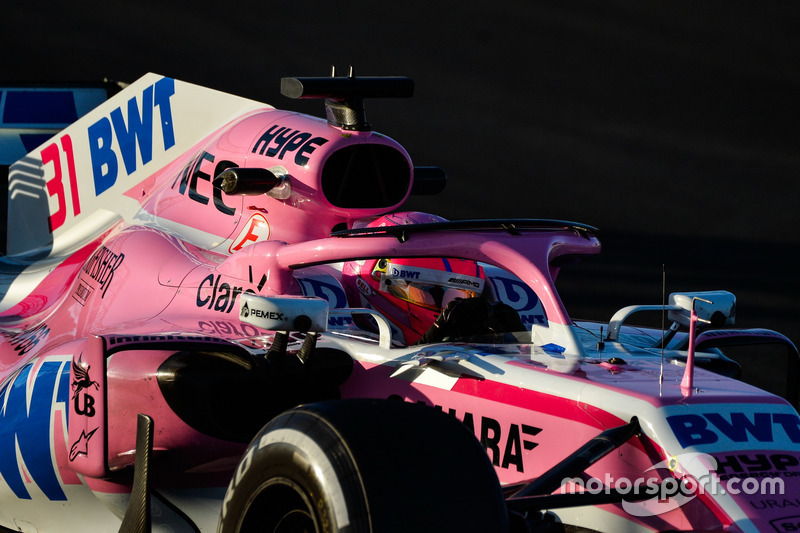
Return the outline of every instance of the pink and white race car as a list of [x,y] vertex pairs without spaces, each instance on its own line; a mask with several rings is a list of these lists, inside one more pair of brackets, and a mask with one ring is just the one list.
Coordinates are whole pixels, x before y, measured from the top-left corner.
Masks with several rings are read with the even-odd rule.
[[[554,284],[561,267],[601,251],[594,227],[557,220],[449,220],[401,209],[409,195],[437,193],[445,183],[443,171],[416,167],[400,144],[372,130],[364,115],[364,98],[411,96],[410,79],[343,76],[283,79],[281,92],[292,98],[325,98],[327,119],[300,114],[150,73],[107,98],[104,88],[2,88],[3,155],[8,161],[8,227],[0,290],[0,530],[29,532],[188,531],[252,532],[568,531],[800,531],[800,419],[796,410],[798,351],[786,337],[770,330],[734,330],[736,299],[728,292],[673,293],[665,302],[624,308],[605,323],[570,318]],[[786,399],[741,382],[739,365],[722,352],[730,345],[782,345],[790,353]],[[658,313],[671,325],[653,329],[628,325],[631,314]]]

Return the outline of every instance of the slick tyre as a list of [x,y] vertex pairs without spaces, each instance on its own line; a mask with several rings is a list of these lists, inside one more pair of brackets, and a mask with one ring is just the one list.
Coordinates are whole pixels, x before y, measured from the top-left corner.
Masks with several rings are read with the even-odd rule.
[[383,533],[421,531],[452,532],[500,532],[508,530],[508,519],[501,487],[486,453],[471,433],[456,419],[429,407],[388,400],[344,400],[305,405],[285,412],[266,425],[250,444],[234,473],[223,504],[219,533],[251,533],[255,531],[275,533]]

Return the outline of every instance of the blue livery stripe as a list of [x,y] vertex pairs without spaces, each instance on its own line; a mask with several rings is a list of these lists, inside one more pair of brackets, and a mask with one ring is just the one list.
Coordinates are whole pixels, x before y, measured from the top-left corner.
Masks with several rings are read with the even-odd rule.
[[78,116],[72,92],[61,90],[7,90],[2,120],[5,125],[18,124],[51,124],[56,123],[69,124],[77,120]]

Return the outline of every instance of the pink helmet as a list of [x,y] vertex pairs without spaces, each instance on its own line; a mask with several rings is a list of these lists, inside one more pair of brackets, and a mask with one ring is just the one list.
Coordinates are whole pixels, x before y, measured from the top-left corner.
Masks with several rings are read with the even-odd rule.
[[[349,262],[343,266],[343,283],[351,306],[373,308],[382,314],[402,332],[406,344],[410,345],[417,341],[430,327],[443,308],[453,299],[479,296],[483,291],[485,279],[482,269],[474,260],[447,258],[392,258]],[[437,222],[447,221],[439,216],[416,212],[405,212],[382,216],[371,222],[367,227]]]

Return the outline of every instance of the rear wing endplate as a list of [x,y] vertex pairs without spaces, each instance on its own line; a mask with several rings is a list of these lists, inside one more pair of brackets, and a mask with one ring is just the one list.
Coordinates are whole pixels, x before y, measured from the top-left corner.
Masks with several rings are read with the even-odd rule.
[[[40,138],[26,137],[28,146],[14,138],[17,151],[21,148],[29,151],[9,166],[6,255],[37,259],[62,256],[100,235],[119,219],[134,215],[140,204],[125,193],[149,178],[208,136],[233,120],[258,109],[274,109],[265,104],[151,73],[143,76],[63,129],[63,122],[45,123],[46,109],[35,110],[37,99],[46,100],[44,96],[9,92],[5,98],[27,104],[25,113],[15,105],[3,109],[15,123],[52,126],[51,130],[42,130]],[[53,106],[54,117],[69,121],[93,103],[88,101],[77,108],[84,93],[74,92],[52,98],[65,105],[66,110]],[[44,139],[44,143],[31,150],[30,145]],[[74,113],[69,106],[70,97],[75,107]],[[57,131],[53,137],[45,138],[53,130]]]
[[[3,191],[7,189],[9,166],[30,152],[120,91],[122,85],[109,81],[98,83],[49,84],[33,83],[0,83],[0,185]],[[5,195],[0,195],[0,211],[4,216],[7,212],[7,199]],[[0,253],[6,253],[6,231],[0,233]]]

